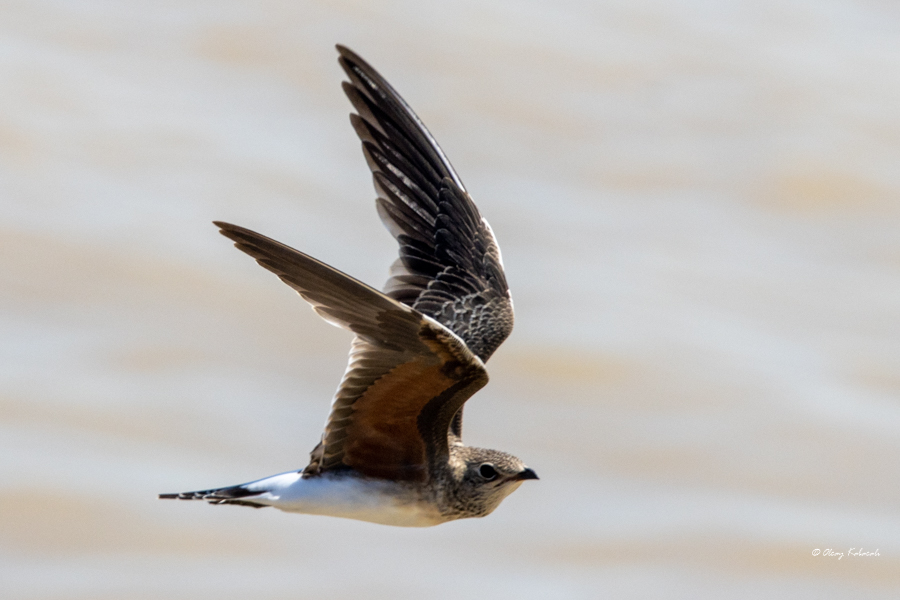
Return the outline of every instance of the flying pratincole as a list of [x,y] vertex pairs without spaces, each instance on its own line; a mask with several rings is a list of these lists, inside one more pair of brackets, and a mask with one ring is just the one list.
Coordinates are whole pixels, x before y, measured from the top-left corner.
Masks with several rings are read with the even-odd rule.
[[298,292],[326,321],[354,332],[348,367],[336,393],[324,433],[305,468],[237,486],[158,496],[165,499],[205,500],[211,503],[278,508],[284,511],[334,516],[399,526],[429,526],[462,518],[486,516],[525,480],[538,478],[519,458],[501,451],[465,446],[461,440],[463,404],[489,381],[484,364],[513,328],[513,307],[496,238],[436,141],[405,101],[375,69],[346,47],[338,46],[339,62],[349,78],[342,86],[357,113],[350,116],[375,182],[377,212],[401,248],[384,293],[290,247],[245,228],[221,222],[214,223],[235,245]]

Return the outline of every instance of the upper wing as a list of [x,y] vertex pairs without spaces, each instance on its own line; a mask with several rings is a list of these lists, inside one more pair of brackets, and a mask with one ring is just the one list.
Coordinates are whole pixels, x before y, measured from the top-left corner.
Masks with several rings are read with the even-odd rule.
[[355,332],[349,365],[335,397],[322,442],[314,451],[307,474],[350,467],[367,476],[393,479],[426,480],[434,465],[446,462],[448,455],[448,431],[452,419],[468,398],[487,383],[487,374],[482,363],[459,338],[434,320],[331,267],[283,244],[244,228],[216,221],[222,234],[234,241],[237,248],[248,254],[298,292],[325,320]]
[[337,46],[340,63],[350,80],[342,86],[358,114],[351,114],[351,121],[362,142],[363,150],[373,174],[379,215],[400,246],[400,257],[394,264],[386,288],[387,295],[433,318],[458,335],[475,355],[486,361],[511,332],[513,325],[513,305],[503,270],[500,251],[490,227],[480,214],[455,171],[433,137],[409,106],[382,76],[356,54],[342,46]]

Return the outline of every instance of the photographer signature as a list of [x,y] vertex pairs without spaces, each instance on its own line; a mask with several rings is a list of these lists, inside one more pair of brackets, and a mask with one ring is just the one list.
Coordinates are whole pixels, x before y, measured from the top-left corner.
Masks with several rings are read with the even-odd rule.
[[861,557],[874,556],[880,556],[879,550],[871,551],[866,551],[862,548],[851,548],[846,552],[841,552],[831,549],[820,550],[815,548],[812,552],[812,556],[835,557],[840,560],[845,556]]

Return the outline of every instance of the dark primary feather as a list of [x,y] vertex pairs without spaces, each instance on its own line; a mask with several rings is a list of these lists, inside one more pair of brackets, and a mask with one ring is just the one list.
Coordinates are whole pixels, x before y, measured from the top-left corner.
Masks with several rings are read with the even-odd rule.
[[395,263],[385,289],[387,295],[433,318],[458,335],[477,356],[486,361],[511,332],[513,325],[513,309],[498,246],[489,225],[481,216],[452,166],[429,131],[402,98],[379,73],[349,49],[338,45],[340,63],[350,80],[342,86],[358,114],[351,115],[351,121],[362,142],[363,151],[371,170],[378,195],[377,206],[380,217],[400,245],[400,257]]
[[425,480],[448,461],[449,453],[448,433],[454,415],[458,414],[464,402],[487,382],[487,374],[481,361],[451,332],[413,309],[329,266],[285,245],[250,230],[223,222],[215,222],[223,235],[234,241],[237,248],[248,254],[298,292],[325,320],[355,332],[348,369],[336,394],[321,443],[313,451],[310,465],[303,471],[307,477],[329,470],[353,469],[364,475],[397,480]]

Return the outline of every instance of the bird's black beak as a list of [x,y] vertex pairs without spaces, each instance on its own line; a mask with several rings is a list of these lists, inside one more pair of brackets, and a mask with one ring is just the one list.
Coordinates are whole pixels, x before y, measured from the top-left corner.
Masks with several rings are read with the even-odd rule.
[[538,480],[539,478],[535,472],[535,471],[530,468],[527,468],[522,471],[516,475],[515,480],[521,481],[526,480]]

